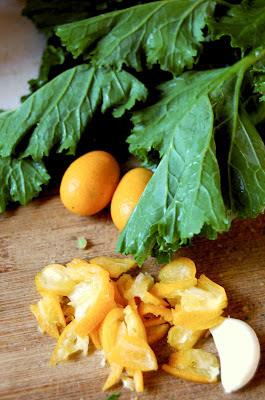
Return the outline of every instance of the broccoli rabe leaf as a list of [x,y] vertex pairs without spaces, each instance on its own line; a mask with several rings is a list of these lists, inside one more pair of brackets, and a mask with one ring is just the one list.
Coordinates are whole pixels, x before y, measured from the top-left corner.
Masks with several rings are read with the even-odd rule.
[[239,47],[244,51],[247,49],[253,49],[257,48],[265,43],[265,4],[264,0],[245,0],[240,4],[229,5],[228,13],[217,22],[213,20],[209,21],[209,26],[213,36],[217,39],[224,35],[229,35],[231,38],[231,43],[233,47]]
[[43,164],[41,163],[26,159],[13,159],[9,157],[0,158],[0,213],[5,210],[7,203],[12,202],[18,202],[23,205],[29,202],[32,198],[37,196],[41,190],[41,186],[47,184],[50,178]]
[[255,127],[252,123],[247,113],[243,109],[238,117],[237,126],[231,147],[230,163],[229,168],[230,168],[231,180],[230,187],[233,210],[236,215],[243,218],[250,217],[255,217],[259,214],[264,211],[265,205],[265,149],[264,144]]
[[260,95],[259,100],[265,102],[265,59],[263,63],[262,62],[258,63],[258,65],[253,68],[252,73],[252,78],[254,83],[255,91]]
[[33,94],[17,109],[0,113],[0,159],[1,167],[0,176],[2,180],[1,195],[1,211],[3,211],[8,201],[19,201],[22,205],[33,198],[40,190],[40,185],[47,183],[48,175],[44,173],[45,169],[38,161],[42,161],[44,156],[48,156],[53,148],[60,153],[74,154],[83,131],[98,108],[103,114],[106,110],[111,109],[115,117],[120,117],[127,110],[133,107],[136,101],[146,99],[147,92],[143,84],[130,74],[124,71],[116,71],[93,67],[84,64],[66,71],[45,85]]
[[[248,96],[245,96],[244,101],[250,118],[252,122],[255,126],[259,126],[262,130],[261,125],[265,120],[265,59],[261,60],[253,66],[248,74],[246,79],[247,83],[248,90],[247,92]],[[257,53],[263,50],[257,49],[256,52]]]
[[39,29],[49,31],[55,26],[91,17],[107,11],[128,7],[137,3],[143,3],[148,1],[124,0],[81,0],[48,0],[27,0],[26,5],[23,10],[23,14],[32,20]]
[[218,233],[228,229],[233,216],[249,217],[254,216],[263,211],[265,207],[265,147],[255,128],[240,105],[241,86],[246,70],[257,61],[256,56],[249,56],[232,66],[218,70],[185,73],[180,77],[161,86],[162,95],[159,102],[135,114],[133,118],[134,128],[133,134],[129,137],[130,151],[148,164],[153,150],[159,151],[161,160],[155,172],[120,237],[117,249],[126,254],[132,254],[140,264],[150,255],[155,255],[161,261],[167,260],[176,249],[194,236],[202,232],[211,238],[215,238]]
[[209,80],[209,75],[189,73],[162,86],[163,94],[159,103],[135,114],[133,121],[135,126],[133,135],[129,139],[131,151],[137,156],[147,161],[152,148],[160,152],[161,160],[156,170],[119,239],[118,250],[124,253],[133,254],[136,260],[141,263],[150,255],[155,255],[162,261],[167,258],[193,235],[198,234],[205,225],[213,226],[216,232],[226,230],[229,226],[229,220],[221,194],[220,175],[217,160],[215,154],[215,144],[213,138],[213,124],[214,120],[213,111],[207,91]]
[[48,83],[32,95],[16,110],[0,114],[0,123],[1,139],[0,156],[5,157],[12,155],[15,151],[18,144],[27,133],[32,129],[28,145],[22,155],[30,156],[35,160],[41,160],[44,156],[48,156],[52,148],[56,146],[58,152],[65,152],[69,154],[74,154],[81,135],[88,122],[92,117],[97,108],[103,113],[108,109],[113,109],[114,116],[119,117],[128,109],[132,108],[137,100],[144,100],[147,94],[144,85],[130,74],[124,71],[117,72],[93,67],[86,65],[81,65],[66,71]]
[[124,64],[138,70],[142,70],[142,61],[148,67],[158,63],[162,69],[174,73],[179,73],[185,68],[191,68],[196,58],[200,45],[204,38],[202,31],[206,24],[206,20],[213,12],[215,5],[215,1],[201,0],[164,0],[136,6],[124,10],[107,13],[93,18],[64,25],[57,28],[56,32],[68,50],[76,57],[84,53],[97,66],[111,66],[119,69]]

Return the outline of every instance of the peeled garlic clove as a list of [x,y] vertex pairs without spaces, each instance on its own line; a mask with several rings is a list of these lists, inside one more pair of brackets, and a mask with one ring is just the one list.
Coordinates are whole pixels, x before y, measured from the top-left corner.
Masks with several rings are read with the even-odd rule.
[[226,393],[230,393],[240,389],[250,381],[256,372],[260,358],[260,345],[255,332],[248,324],[243,321],[232,318],[225,318],[223,322],[219,325],[210,329],[212,335],[219,354],[221,369],[221,378],[222,384]]

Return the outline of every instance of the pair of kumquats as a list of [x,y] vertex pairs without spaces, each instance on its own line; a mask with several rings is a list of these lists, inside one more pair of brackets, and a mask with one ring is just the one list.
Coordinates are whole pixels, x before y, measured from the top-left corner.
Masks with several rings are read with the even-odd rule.
[[134,168],[124,175],[119,183],[120,173],[119,163],[108,153],[103,151],[92,151],[75,160],[68,168],[65,173],[62,180],[60,190],[60,196],[62,201],[66,208],[74,213],[85,216],[91,215],[95,214],[103,209],[111,202],[111,215],[114,223],[119,230],[123,229],[128,219],[152,175],[150,170],[143,168]]
[[52,264],[45,267],[36,277],[36,287],[42,298],[37,304],[30,307],[37,320],[41,331],[48,334],[58,341],[51,358],[51,364],[55,365],[77,355],[87,355],[91,340],[96,349],[100,350],[111,369],[102,390],[106,390],[121,381],[125,386],[138,392],[144,391],[143,372],[158,370],[158,363],[154,345],[166,336],[168,343],[174,351],[169,358],[168,363],[162,366],[163,370],[177,377],[197,382],[205,383],[216,382],[219,375],[219,361],[215,355],[193,346],[208,334],[208,329],[221,323],[223,310],[227,305],[227,297],[224,289],[202,274],[197,280],[195,264],[190,259],[181,257],[164,266],[159,272],[156,284],[151,274],[139,272],[134,278],[126,272],[136,267],[136,262],[127,258],[118,259],[107,257],[97,257],[88,261],[76,259],[66,265]]

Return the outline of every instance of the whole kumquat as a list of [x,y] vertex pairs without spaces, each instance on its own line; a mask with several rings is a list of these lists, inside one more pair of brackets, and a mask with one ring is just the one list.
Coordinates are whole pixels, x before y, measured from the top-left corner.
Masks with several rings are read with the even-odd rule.
[[61,201],[68,210],[79,215],[86,216],[95,214],[105,208],[109,203],[119,181],[120,169],[118,164],[111,154],[104,151],[92,151],[76,159],[68,168],[65,172],[61,182],[60,193]]
[[141,167],[132,169],[124,175],[116,189],[113,196],[111,203],[111,215],[113,222],[118,229],[122,230],[126,224],[132,212],[139,200],[148,182],[152,176],[152,172],[147,169]]

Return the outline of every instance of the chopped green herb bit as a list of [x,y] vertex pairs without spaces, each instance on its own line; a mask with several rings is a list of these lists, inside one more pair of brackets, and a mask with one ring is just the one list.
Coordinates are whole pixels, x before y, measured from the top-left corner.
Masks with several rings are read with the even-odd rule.
[[77,239],[77,246],[78,248],[83,250],[86,249],[87,245],[87,239],[83,238],[85,237],[81,237]]

